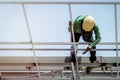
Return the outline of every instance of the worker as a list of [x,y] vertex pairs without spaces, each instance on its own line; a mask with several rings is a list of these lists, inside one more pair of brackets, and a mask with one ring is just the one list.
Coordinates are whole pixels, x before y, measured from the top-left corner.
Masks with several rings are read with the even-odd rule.
[[[88,51],[90,51],[90,55],[89,59],[91,63],[93,63],[97,61],[96,54],[95,48],[96,50],[96,45],[101,41],[101,37],[98,25],[97,24],[92,16],[85,16],[81,15],[77,17],[74,22],[70,21],[69,20],[69,24],[68,31],[72,33],[72,26],[74,31],[75,42],[78,42],[79,42],[80,37],[82,36],[82,39],[86,42],[88,42],[88,45],[86,49]],[[72,51],[71,54],[71,60],[72,62],[76,62],[75,56],[75,52]],[[71,42],[74,42],[73,40],[73,36],[71,33],[72,38],[71,36]],[[74,49],[74,48],[73,44],[71,48]],[[93,35],[94,32],[94,37]],[[95,35],[95,40],[94,38]],[[84,52],[83,54],[85,54]]]

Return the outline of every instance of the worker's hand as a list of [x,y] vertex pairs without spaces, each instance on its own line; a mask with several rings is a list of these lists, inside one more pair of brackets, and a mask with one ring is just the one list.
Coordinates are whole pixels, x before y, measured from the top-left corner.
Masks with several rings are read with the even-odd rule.
[[90,44],[82,54],[84,55],[85,54],[89,51],[92,50],[92,46]]
[[92,50],[92,46],[90,45],[89,44],[86,50],[88,51]]
[[69,21],[69,25],[71,28],[72,24],[72,21]]

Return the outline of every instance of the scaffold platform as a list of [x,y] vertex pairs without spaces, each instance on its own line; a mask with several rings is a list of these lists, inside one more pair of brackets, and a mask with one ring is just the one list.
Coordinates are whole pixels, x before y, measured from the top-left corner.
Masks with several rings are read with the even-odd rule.
[[[35,65],[34,58],[32,57],[0,57],[0,70],[2,78],[4,78],[14,80],[23,80],[27,79],[32,80],[32,79],[39,80],[38,77],[36,63]],[[38,63],[40,70],[40,75],[42,80],[44,79],[45,80],[71,80],[72,76],[72,72],[70,62],[65,62],[71,57],[63,57],[55,56],[57,57],[52,56],[54,57],[38,57]],[[116,58],[114,57],[104,57],[108,62],[109,63],[105,63],[104,60],[100,59],[100,57],[98,57],[98,60],[105,64],[108,68],[108,70],[101,71],[101,67],[96,68],[93,70],[92,70],[90,74],[84,74],[87,66],[91,67],[95,67],[100,66],[100,64],[96,64],[92,63],[89,62],[88,57],[78,57],[79,67],[80,79],[78,80],[90,80],[94,79],[99,80],[103,78],[105,80],[119,80],[116,76],[117,72],[116,65]],[[110,67],[112,69],[110,71]],[[112,70],[112,73],[111,75],[111,71]],[[95,78],[93,77],[96,76]],[[120,58],[119,59],[120,61]],[[119,64],[120,66],[120,63]]]

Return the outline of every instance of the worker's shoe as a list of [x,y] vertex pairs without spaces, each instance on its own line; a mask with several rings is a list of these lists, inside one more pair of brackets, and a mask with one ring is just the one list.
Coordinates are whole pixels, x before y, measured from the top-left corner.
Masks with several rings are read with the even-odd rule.
[[91,72],[92,68],[93,67],[86,67],[86,73],[89,74]]

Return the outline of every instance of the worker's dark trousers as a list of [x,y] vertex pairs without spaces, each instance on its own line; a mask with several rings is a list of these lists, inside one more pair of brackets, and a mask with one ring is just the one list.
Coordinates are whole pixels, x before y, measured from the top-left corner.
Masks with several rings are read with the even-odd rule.
[[[92,64],[95,60],[96,62],[96,51],[90,51],[90,55],[89,59]],[[80,38],[82,35],[83,34],[77,33],[73,33],[75,34],[74,38],[75,36],[75,42],[78,42]],[[73,52],[73,50],[71,52],[71,60],[72,62],[76,62],[75,56],[75,52]],[[86,42],[90,42],[90,43],[94,40],[90,40],[91,38]],[[72,43],[73,42],[73,38],[72,40],[73,36],[71,39]],[[71,49],[73,49],[74,49],[74,46],[72,46]],[[96,49],[96,47],[93,47],[93,49]]]

